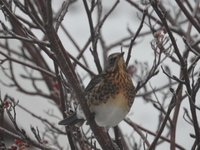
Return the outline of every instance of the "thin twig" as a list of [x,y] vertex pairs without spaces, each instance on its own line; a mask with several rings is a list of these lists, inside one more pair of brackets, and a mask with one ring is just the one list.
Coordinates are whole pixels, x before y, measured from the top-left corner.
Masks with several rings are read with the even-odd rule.
[[26,63],[17,59],[15,59],[8,55],[0,51],[0,54],[6,57],[7,59],[7,60],[15,62],[24,66],[26,66],[33,69],[43,73],[55,79],[56,78],[55,74],[52,73],[47,71],[48,70],[45,70],[42,68],[38,66],[36,66],[29,64]]
[[147,10],[146,8],[143,12],[143,14],[139,27],[134,36],[131,40],[129,47],[128,53],[126,61],[126,65],[127,67],[131,56],[131,54],[132,48],[135,41],[141,30],[143,26],[144,21],[147,11]]
[[34,146],[41,149],[46,150],[56,150],[54,149],[49,147],[43,144],[41,144],[33,140],[29,139],[30,140],[25,139],[20,136],[13,133],[9,131],[4,128],[0,127],[0,131],[1,133],[6,135],[15,139],[17,139],[24,142]]

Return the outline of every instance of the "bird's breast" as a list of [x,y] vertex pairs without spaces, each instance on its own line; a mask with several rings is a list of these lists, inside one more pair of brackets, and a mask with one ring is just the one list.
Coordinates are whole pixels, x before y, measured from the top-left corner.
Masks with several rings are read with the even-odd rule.
[[115,99],[111,98],[110,97],[106,103],[102,103],[99,105],[93,106],[91,109],[91,111],[95,113],[95,119],[96,123],[100,126],[107,127],[113,127],[120,123],[125,117],[129,111],[128,104],[128,102],[124,95],[120,93],[121,94],[116,95]]

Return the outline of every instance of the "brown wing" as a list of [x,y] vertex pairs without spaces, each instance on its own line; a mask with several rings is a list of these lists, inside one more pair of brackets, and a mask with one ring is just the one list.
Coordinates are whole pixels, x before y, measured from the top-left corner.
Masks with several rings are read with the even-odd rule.
[[88,93],[89,92],[97,85],[104,79],[104,75],[105,73],[104,72],[94,77],[89,83],[85,89],[84,93]]

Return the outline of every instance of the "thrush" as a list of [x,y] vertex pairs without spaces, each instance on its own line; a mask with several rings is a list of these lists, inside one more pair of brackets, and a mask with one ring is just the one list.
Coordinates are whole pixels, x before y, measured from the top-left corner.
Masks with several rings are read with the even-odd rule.
[[[118,125],[125,117],[129,111],[134,101],[135,96],[136,92],[135,93],[135,88],[129,75],[127,71],[126,65],[123,58],[124,52],[120,53],[113,53],[108,57],[104,71],[98,75],[93,78],[85,89],[84,94],[87,101],[88,106],[92,114],[94,114],[94,118],[97,125],[104,127],[108,130],[111,127]],[[86,119],[84,114],[80,105],[79,105],[74,113],[68,117],[58,123],[61,125],[76,125],[80,126]]]

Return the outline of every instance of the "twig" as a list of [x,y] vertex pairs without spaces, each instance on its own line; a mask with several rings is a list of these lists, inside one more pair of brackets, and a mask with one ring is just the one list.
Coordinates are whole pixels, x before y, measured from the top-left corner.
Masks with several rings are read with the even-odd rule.
[[88,19],[90,29],[92,44],[92,50],[90,47],[90,50],[94,58],[94,61],[96,65],[98,72],[100,73],[102,72],[102,68],[100,64],[100,62],[98,56],[97,49],[96,45],[97,47],[98,35],[97,36],[98,32],[96,32],[93,25],[92,16],[87,4],[87,1],[85,0],[83,0],[84,5]]
[[[105,149],[110,149],[110,145],[108,142],[109,140],[105,137],[107,137],[105,133],[106,132],[100,132],[99,129],[96,124],[95,121],[90,119],[91,113],[88,107],[84,96],[81,88],[79,84],[76,76],[72,67],[70,66],[72,65],[68,55],[63,56],[64,49],[65,48],[58,44],[59,40],[60,42],[59,38],[55,32],[52,23],[52,13],[51,2],[52,1],[48,0],[45,5],[44,1],[40,1],[41,7],[46,9],[47,10],[43,9],[43,18],[45,23],[45,29],[47,33],[47,35],[51,44],[50,48],[54,52],[57,57],[59,62],[59,66],[68,80],[69,83],[71,87],[74,91],[81,106],[88,122],[98,141],[104,150]],[[86,0],[85,3],[87,3]]]
[[[42,41],[39,40],[32,36],[31,35],[31,39],[29,34],[29,38],[26,38],[16,34],[8,29],[3,22],[0,21],[0,22],[2,26],[2,27],[5,31],[6,32],[12,36],[8,37],[10,36],[0,36],[0,40],[1,38],[4,39],[16,39],[28,42],[33,43],[40,45],[49,47],[50,44],[46,42]],[[24,30],[25,32],[25,27]]]
[[149,149],[150,145],[150,144],[146,137],[141,131],[142,130],[139,130],[138,126],[134,123],[129,120],[131,119],[127,118],[123,120],[125,121],[125,122],[132,126],[137,133],[138,133],[143,140],[145,144],[146,144]]
[[161,68],[164,74],[168,77],[182,84],[185,84],[185,82],[177,77],[173,75],[174,76],[169,75],[163,68],[161,64]]
[[166,123],[169,118],[169,116],[176,103],[177,99],[177,98],[174,92],[173,93],[174,96],[172,98],[167,111],[164,119],[158,132],[155,138],[151,144],[151,147],[150,145],[149,150],[154,150],[156,146],[156,144],[160,137],[165,127]]
[[133,44],[140,32],[143,26],[144,20],[147,13],[147,9],[146,8],[143,12],[143,14],[139,27],[134,36],[131,40],[129,47],[128,53],[126,61],[126,65],[127,67],[131,56],[131,52],[132,50]]
[[[178,47],[176,43],[176,41],[171,31],[165,18],[164,14],[162,14],[160,10],[159,10],[157,6],[157,2],[155,0],[151,0],[151,5],[163,23],[168,34],[170,38],[174,48],[174,51],[178,58],[180,62],[182,73],[185,81],[185,85],[188,93],[190,95],[192,95],[192,90],[190,86],[190,82],[187,69],[187,64],[182,56],[179,51]],[[193,104],[189,101],[190,105],[190,109],[192,114],[192,116],[194,123],[194,130],[196,135],[197,143],[198,144],[200,143],[199,130],[199,126],[196,113],[196,109],[195,109]],[[178,0],[176,0],[181,8],[181,9],[185,8],[182,3]],[[187,19],[191,20],[190,21],[194,21],[192,17]],[[197,30],[200,31],[200,27],[197,28]],[[195,103],[195,98],[193,98],[192,99]],[[192,22],[193,26],[195,24]],[[191,16],[186,16],[189,17]],[[187,10],[186,11],[187,13]]]
[[[156,133],[153,132],[137,124],[126,118],[123,120],[135,129],[135,127],[137,127],[136,130],[137,128],[136,132],[138,129],[142,130],[147,133],[151,135],[156,136]],[[160,139],[167,141],[169,144],[170,142],[170,140],[163,136],[160,136]],[[177,148],[179,148],[180,150],[184,150],[186,149],[181,146],[177,144],[175,144]],[[146,137],[145,138],[146,140]]]
[[7,60],[15,62],[24,66],[26,66],[33,69],[41,72],[55,79],[56,78],[55,74],[52,73],[46,70],[45,70],[42,68],[38,66],[36,66],[29,64],[26,63],[17,59],[15,59],[8,55],[0,51],[0,54],[6,57],[7,59]]
[[190,45],[185,37],[182,37],[183,42],[186,44],[190,51],[194,53],[194,54],[198,56],[199,54],[200,56],[200,54],[193,49]]
[[36,115],[37,114],[33,113],[24,107],[18,104],[18,108],[19,106],[20,108],[28,113],[39,120],[47,124],[53,129],[62,134],[66,134],[60,130],[60,129],[55,127],[53,124],[48,121],[48,120]]
[[75,0],[70,0],[66,1],[63,1],[62,6],[58,13],[57,18],[56,16],[57,19],[55,27],[55,31],[57,32],[60,25],[61,25],[62,21],[64,18],[64,17],[68,11],[69,5]]
[[33,140],[29,139],[28,140],[23,138],[22,137],[11,132],[1,127],[0,126],[0,131],[1,133],[6,135],[15,139],[17,139],[24,142],[34,146],[41,149],[46,150],[56,150],[54,149],[49,147],[44,145],[44,144],[39,143]]
[[183,13],[184,13],[188,20],[189,20],[199,33],[200,33],[200,26],[198,22],[196,22],[196,21],[192,15],[191,15],[183,4],[184,3],[179,0],[175,0],[178,5],[181,9]]
[[39,132],[38,127],[36,132],[36,129],[32,126],[30,126],[31,130],[38,142],[42,144],[42,141],[40,135],[39,137]]
[[[0,127],[3,127],[4,121],[4,106],[5,108],[4,104],[5,106],[5,101],[2,99],[1,94],[1,90],[0,92]],[[2,134],[0,134],[0,141],[4,142],[4,135]],[[0,145],[1,147],[1,142]]]

